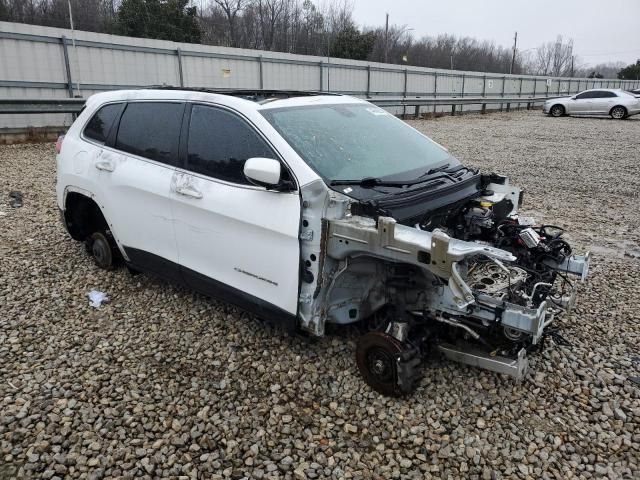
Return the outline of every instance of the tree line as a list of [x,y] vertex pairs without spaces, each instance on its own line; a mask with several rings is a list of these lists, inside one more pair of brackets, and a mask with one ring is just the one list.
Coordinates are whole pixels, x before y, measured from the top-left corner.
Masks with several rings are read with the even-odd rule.
[[640,65],[608,64],[591,67],[582,64],[573,51],[573,42],[560,37],[529,51],[521,52],[486,41],[450,35],[426,36],[417,39],[406,26],[391,25],[358,27],[353,15],[353,8],[348,0],[328,0],[321,3],[304,0],[0,0],[0,20],[68,28],[70,2],[75,28],[89,31],[167,40],[321,56],[326,56],[437,68],[499,73],[532,74],[555,76],[578,76],[636,78]]

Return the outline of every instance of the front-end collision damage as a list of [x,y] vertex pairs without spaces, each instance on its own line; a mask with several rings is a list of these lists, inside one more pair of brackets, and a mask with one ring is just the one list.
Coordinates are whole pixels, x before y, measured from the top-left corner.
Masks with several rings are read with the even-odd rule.
[[[313,294],[304,299],[301,295],[302,327],[321,335],[325,322],[350,323],[366,319],[372,330],[385,332],[407,347],[407,352],[426,352],[426,344],[437,347],[447,358],[522,378],[528,366],[526,353],[539,345],[555,315],[574,306],[577,279],[584,281],[589,269],[589,255],[573,255],[570,246],[561,238],[562,228],[548,226],[534,227],[528,220],[519,220],[517,211],[522,199],[521,190],[511,186],[504,177],[496,177],[498,182],[486,185],[483,193],[430,229],[425,228],[419,222],[414,226],[399,223],[393,218],[381,215],[376,218],[349,214],[349,202],[341,195],[331,195],[323,217],[322,240],[316,245],[324,259]],[[396,377],[405,364],[397,359]],[[408,365],[413,365],[413,356],[406,353]],[[407,378],[396,381],[407,384]]]
[[[541,282],[526,290],[527,271],[518,266],[517,257],[514,253],[478,242],[455,239],[440,230],[430,232],[398,224],[391,218],[380,217],[377,222],[369,218],[353,217],[345,219],[330,221],[327,239],[327,256],[342,261],[363,256],[417,267],[424,271],[427,288],[411,303],[406,305],[407,309],[422,318],[458,328],[467,337],[494,348],[482,357],[477,349],[472,353],[461,350],[454,354],[455,347],[444,343],[443,352],[450,358],[521,377],[526,371],[525,347],[538,344],[544,334],[545,327],[549,325],[558,310],[571,308],[575,297],[575,284],[571,283],[558,298],[551,298],[553,284]],[[571,274],[584,280],[588,271],[589,254],[570,256],[559,262],[546,261],[548,267],[562,274]],[[495,354],[501,345],[489,339],[498,327],[504,335],[499,341],[510,341],[516,347],[514,358],[500,361]],[[549,297],[537,302],[541,288],[547,289]],[[563,278],[562,282],[568,283],[569,279]]]

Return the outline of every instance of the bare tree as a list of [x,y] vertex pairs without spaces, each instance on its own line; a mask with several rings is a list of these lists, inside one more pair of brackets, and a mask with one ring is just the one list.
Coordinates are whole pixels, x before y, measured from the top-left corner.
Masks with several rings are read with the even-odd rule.
[[[197,7],[201,41],[206,44],[230,46],[323,56],[327,54],[337,38],[357,38],[357,34],[349,37],[345,32],[361,31],[354,20],[352,0],[193,0],[192,5]],[[406,26],[392,24],[386,36],[384,26],[364,27],[362,33],[374,33],[375,41],[367,60],[383,62],[387,56],[389,62],[409,65],[503,73],[507,73],[510,67],[512,50],[489,42],[467,37],[457,37],[447,34],[415,38]],[[573,53],[573,42],[559,36],[555,42],[548,42],[530,52],[518,52],[513,72],[558,76],[585,75],[595,72],[609,77],[615,75],[614,68],[599,66],[587,69]],[[4,20],[62,27],[67,27],[69,22],[67,0],[0,0],[0,20]],[[111,33],[118,33],[118,13],[122,0],[71,0],[77,29]],[[159,0],[138,0],[145,9]]]
[[563,43],[562,35],[558,35],[556,41],[546,43],[537,48],[531,67],[534,74],[554,76],[558,77],[563,76],[569,76],[571,72],[573,57],[573,40]]
[[245,9],[250,2],[250,0],[213,0],[216,5],[222,10],[226,17],[229,28],[228,35],[229,33],[229,42],[230,46],[235,47],[239,46],[239,41],[237,31],[237,23],[239,14]]
[[580,65],[576,67],[575,76],[580,77],[586,77],[600,75],[604,78],[616,78],[618,72],[626,66],[625,62],[617,61],[619,62],[610,62],[598,64],[592,66],[586,65]]
[[257,10],[260,23],[260,28],[262,39],[262,48],[269,50],[273,50],[274,46],[276,32],[276,28],[288,4],[287,0],[257,0]]

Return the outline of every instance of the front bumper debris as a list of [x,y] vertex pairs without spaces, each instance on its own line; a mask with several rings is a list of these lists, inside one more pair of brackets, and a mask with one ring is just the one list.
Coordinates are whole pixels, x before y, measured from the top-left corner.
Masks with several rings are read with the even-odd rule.
[[529,363],[526,354],[526,349],[522,348],[518,353],[516,358],[511,358],[494,355],[468,345],[463,345],[457,346],[449,344],[441,344],[437,346],[447,359],[468,365],[508,375],[513,377],[518,380],[522,380],[525,376],[528,370]]

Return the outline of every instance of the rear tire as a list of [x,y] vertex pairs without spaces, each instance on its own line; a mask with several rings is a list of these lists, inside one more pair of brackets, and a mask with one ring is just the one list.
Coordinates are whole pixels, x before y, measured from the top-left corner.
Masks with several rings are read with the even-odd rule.
[[565,109],[562,105],[556,104],[551,107],[549,112],[552,117],[560,117],[565,115]]
[[94,232],[89,239],[91,251],[95,264],[99,267],[106,270],[112,270],[114,267],[115,254],[112,243],[107,237],[104,232]]
[[627,111],[625,107],[621,106],[616,106],[612,108],[610,112],[610,116],[614,119],[620,120],[625,119],[627,115]]

